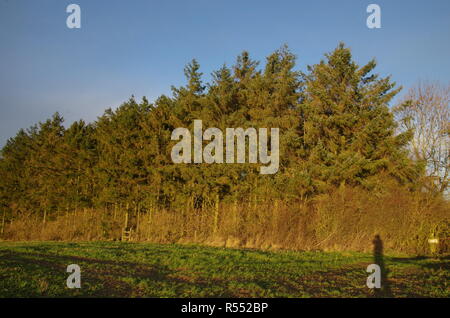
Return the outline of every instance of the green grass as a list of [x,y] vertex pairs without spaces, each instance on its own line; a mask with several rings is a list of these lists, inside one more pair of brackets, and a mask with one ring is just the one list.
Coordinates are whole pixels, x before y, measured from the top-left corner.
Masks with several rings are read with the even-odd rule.
[[[371,254],[355,253],[268,251],[218,248],[188,245],[165,245],[138,243],[103,242],[75,243],[36,242],[22,243],[0,242],[0,297],[369,297],[374,295],[366,286],[366,266],[374,262]],[[449,259],[383,257],[388,273],[388,285],[390,291],[386,290],[385,295],[396,297],[449,297]],[[68,264],[78,264],[81,268],[81,289],[67,289],[66,284]]]

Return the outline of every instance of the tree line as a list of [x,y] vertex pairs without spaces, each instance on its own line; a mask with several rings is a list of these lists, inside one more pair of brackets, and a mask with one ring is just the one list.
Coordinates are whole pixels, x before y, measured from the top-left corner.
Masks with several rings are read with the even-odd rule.
[[[87,123],[80,119],[65,129],[62,117],[57,113],[50,119],[18,132],[16,136],[9,139],[1,151],[0,164],[0,206],[7,216],[38,214],[48,219],[60,212],[85,208],[116,207],[142,211],[161,208],[180,209],[188,205],[193,208],[211,207],[218,202],[268,202],[275,200],[304,202],[342,186],[361,187],[375,192],[382,191],[386,183],[393,183],[412,191],[423,191],[427,162],[411,155],[411,145],[415,131],[412,126],[400,129],[399,123],[389,105],[393,98],[401,89],[388,77],[381,77],[374,72],[376,65],[374,59],[361,67],[353,59],[350,49],[341,43],[317,64],[308,67],[304,72],[296,69],[296,56],[285,46],[270,54],[263,65],[251,58],[248,52],[241,52],[233,66],[225,65],[213,72],[210,82],[204,83],[198,61],[194,60],[183,69],[188,82],[183,87],[172,87],[172,96],[162,95],[151,103],[145,97],[139,102],[133,97],[114,110],[109,108],[95,122]],[[171,132],[178,127],[192,127],[194,119],[200,119],[209,127],[216,127],[224,131],[228,127],[276,127],[280,129],[280,167],[276,175],[260,175],[258,164],[173,164],[170,154],[172,147]],[[439,195],[446,190],[436,186],[426,189]]]

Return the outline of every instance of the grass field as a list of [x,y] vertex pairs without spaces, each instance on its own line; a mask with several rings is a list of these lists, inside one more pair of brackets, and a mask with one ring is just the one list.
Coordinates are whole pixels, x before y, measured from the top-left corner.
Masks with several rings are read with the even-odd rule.
[[[44,243],[40,242],[22,243],[0,242],[0,297],[370,297],[375,295],[366,287],[366,266],[374,262],[371,254],[351,253],[270,251],[231,249],[186,245],[160,245],[156,244],[107,242],[87,243]],[[439,259],[395,257],[383,257],[388,274],[388,287],[384,295],[396,297],[449,297],[450,261],[448,257]],[[81,289],[70,289],[66,287],[66,280],[69,274],[65,270],[69,264],[78,264],[81,268]]]

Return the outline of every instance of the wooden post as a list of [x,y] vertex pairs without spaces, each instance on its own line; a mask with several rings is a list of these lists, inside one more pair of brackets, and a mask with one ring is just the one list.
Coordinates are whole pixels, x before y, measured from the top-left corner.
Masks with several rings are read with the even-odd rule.
[[218,221],[219,207],[219,196],[217,193],[215,205],[214,222],[213,234],[216,234],[218,225]]
[[140,211],[139,202],[136,203],[136,209],[135,207],[136,211],[137,218],[136,227],[136,233],[138,236],[140,224],[141,221],[140,218],[141,217],[140,215]]
[[234,224],[233,224],[235,232],[238,233],[239,223],[238,210],[237,199],[235,199],[233,203],[233,216]]
[[126,211],[125,214],[125,219],[124,228],[126,229],[128,226],[128,211]]
[[2,219],[1,232],[0,234],[3,235],[4,231],[5,220],[5,216],[6,212],[4,211],[3,211]]
[[148,221],[150,225],[152,221],[152,217],[154,213],[155,208],[153,203],[151,203],[149,211],[149,219]]
[[257,202],[257,198],[258,184],[258,180],[256,177],[254,184],[254,189],[253,187],[254,192],[253,199],[253,209],[256,210]]
[[124,230],[127,230],[129,221],[129,203],[127,202],[125,206],[125,223]]

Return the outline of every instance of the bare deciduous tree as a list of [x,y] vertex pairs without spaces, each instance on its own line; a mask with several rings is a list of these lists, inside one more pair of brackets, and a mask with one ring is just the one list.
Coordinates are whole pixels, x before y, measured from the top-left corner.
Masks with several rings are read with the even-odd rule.
[[400,123],[400,130],[412,130],[414,134],[410,145],[413,158],[419,160],[423,160],[426,164],[427,174],[434,179],[438,186],[439,192],[444,192],[448,189],[449,181],[450,132],[450,85],[444,86],[438,82],[420,82],[410,89],[406,95],[395,109],[395,113]]

